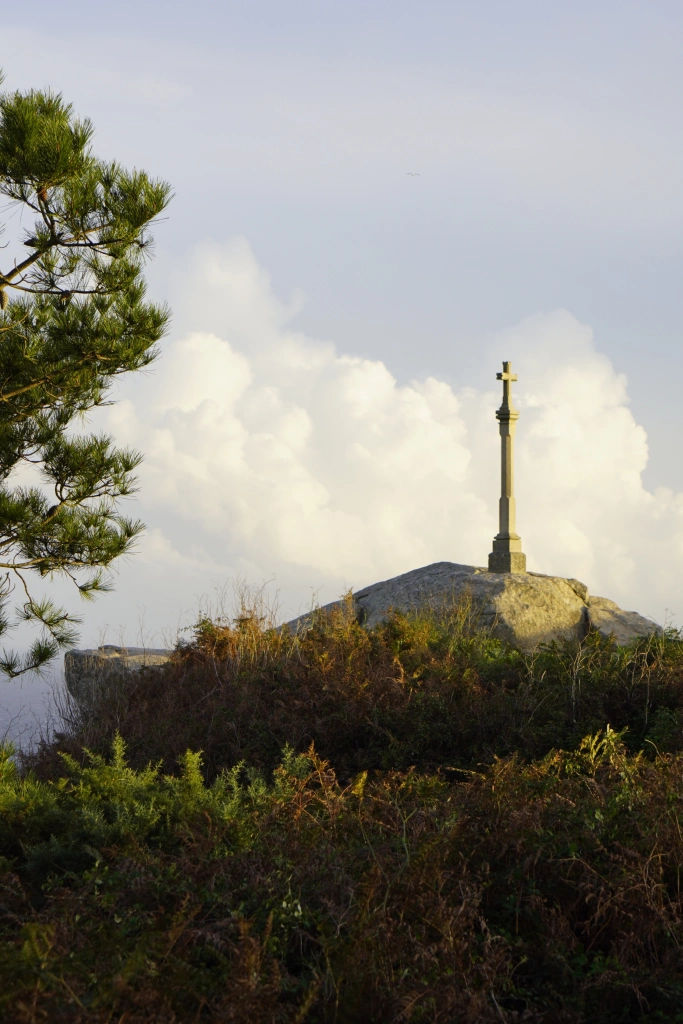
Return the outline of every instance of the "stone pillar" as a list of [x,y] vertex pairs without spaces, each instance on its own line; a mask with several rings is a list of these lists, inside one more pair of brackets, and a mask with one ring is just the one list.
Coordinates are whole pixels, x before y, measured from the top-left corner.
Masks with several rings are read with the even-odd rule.
[[503,403],[496,413],[499,424],[501,440],[501,497],[499,503],[499,532],[493,541],[493,551],[489,554],[488,566],[490,572],[526,573],[526,557],[522,550],[521,538],[516,532],[516,508],[514,494],[514,437],[519,413],[512,404],[511,389],[512,382],[517,380],[517,375],[511,373],[511,362],[503,362],[503,372],[497,374],[497,379],[503,380]]

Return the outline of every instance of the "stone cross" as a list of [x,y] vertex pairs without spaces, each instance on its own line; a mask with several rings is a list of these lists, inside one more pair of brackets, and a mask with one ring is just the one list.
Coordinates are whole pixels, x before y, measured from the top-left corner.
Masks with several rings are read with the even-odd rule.
[[488,566],[490,572],[526,573],[526,557],[522,550],[521,539],[516,532],[516,508],[514,494],[514,437],[519,413],[512,404],[511,384],[517,380],[517,375],[511,372],[511,363],[507,360],[503,365],[503,373],[497,373],[497,379],[503,381],[503,401],[501,407],[496,411],[501,437],[501,495],[499,503],[499,532],[493,540],[493,551],[489,554]]

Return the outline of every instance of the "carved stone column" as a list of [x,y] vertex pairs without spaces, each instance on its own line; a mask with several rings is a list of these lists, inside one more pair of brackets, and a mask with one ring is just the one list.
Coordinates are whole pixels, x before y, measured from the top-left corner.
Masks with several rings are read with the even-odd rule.
[[526,573],[526,556],[522,551],[522,542],[516,531],[516,507],[514,493],[514,437],[519,413],[512,404],[511,383],[517,380],[517,375],[511,372],[511,362],[503,362],[503,372],[497,374],[497,379],[503,380],[503,403],[496,413],[499,424],[501,440],[501,495],[499,503],[499,532],[493,541],[493,551],[489,554],[488,566],[490,572]]

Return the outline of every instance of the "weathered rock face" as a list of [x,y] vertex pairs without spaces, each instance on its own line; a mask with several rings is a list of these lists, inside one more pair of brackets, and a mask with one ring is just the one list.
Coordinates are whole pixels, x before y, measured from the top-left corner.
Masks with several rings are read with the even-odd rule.
[[[635,637],[647,635],[660,629],[654,622],[634,612],[626,612],[607,599],[590,597],[585,585],[576,580],[531,573],[494,573],[486,569],[447,562],[439,562],[365,588],[354,594],[354,603],[360,623],[372,626],[386,618],[391,609],[407,612],[427,609],[440,610],[456,604],[466,596],[471,597],[475,619],[479,625],[492,631],[493,635],[529,650],[539,643],[564,638],[583,638],[591,628],[607,635],[614,634],[617,643],[624,644]],[[289,624],[290,628],[302,628],[310,618],[307,614]]]
[[141,669],[166,664],[174,652],[165,649],[125,648],[113,645],[105,645],[95,649],[77,650],[66,652],[64,660],[65,678],[68,691],[81,706],[86,705],[95,693],[101,691],[102,686],[121,678],[124,674],[137,671]]
[[635,637],[654,632],[661,632],[661,628],[654,623],[635,612],[622,610],[611,600],[599,597],[591,597],[589,603],[589,616],[591,627],[605,635],[613,634],[617,644],[625,644]]

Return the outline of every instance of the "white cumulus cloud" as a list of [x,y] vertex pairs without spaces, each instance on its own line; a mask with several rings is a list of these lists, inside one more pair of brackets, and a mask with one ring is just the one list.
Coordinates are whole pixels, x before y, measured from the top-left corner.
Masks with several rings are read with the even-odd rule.
[[[458,391],[433,377],[400,384],[384,363],[338,353],[333,344],[307,337],[288,326],[301,300],[283,304],[244,239],[198,247],[179,302],[181,326],[150,378],[135,380],[107,412],[108,425],[120,441],[140,447],[147,455],[141,471],[141,515],[152,528],[136,575],[138,590],[179,587],[189,564],[208,589],[207,566],[215,567],[214,579],[243,572],[255,579],[273,575],[286,596],[286,613],[306,604],[311,587],[322,587],[321,598],[336,597],[345,584],[361,586],[440,559],[484,565],[497,527],[498,437],[494,411],[500,400],[498,385],[485,395],[463,385]],[[667,490],[646,491],[640,478],[648,457],[646,436],[629,411],[626,381],[596,349],[591,330],[566,311],[530,317],[496,339],[499,357],[512,359],[520,377],[515,396],[520,410],[517,451],[518,525],[532,570],[579,577],[595,592],[662,619],[667,608],[683,618],[678,592],[683,564],[683,496]]]

